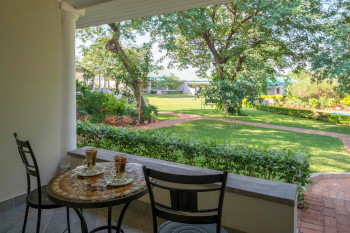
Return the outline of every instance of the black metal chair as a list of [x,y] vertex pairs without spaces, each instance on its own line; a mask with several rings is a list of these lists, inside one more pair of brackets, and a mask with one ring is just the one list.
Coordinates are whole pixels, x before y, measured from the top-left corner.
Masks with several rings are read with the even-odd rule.
[[[40,174],[37,162],[29,141],[22,141],[17,138],[17,134],[15,132],[14,134],[19,153],[23,162],[25,166],[27,178],[27,185],[26,208],[23,228],[21,233],[25,232],[28,215],[29,207],[33,208],[38,209],[38,213],[37,224],[36,232],[39,233],[40,230],[41,212],[42,209],[49,209],[58,208],[62,206],[57,205],[49,200],[46,188],[46,186],[41,186]],[[36,178],[38,188],[31,190],[31,176]],[[67,228],[69,233],[70,233],[69,208],[67,208]],[[28,162],[27,156],[31,156],[30,157],[32,164]]]
[[[221,227],[222,210],[227,178],[228,173],[226,171],[221,174],[194,176],[170,174],[150,169],[145,166],[143,168],[151,202],[153,222],[154,233],[161,233],[170,232],[174,233],[187,232],[210,232],[223,233],[227,231]],[[209,192],[213,192],[214,191],[220,191],[217,208],[199,209],[198,206],[198,193]],[[154,187],[164,190],[168,190],[170,194],[170,206],[156,201],[153,189]],[[174,187],[174,184],[199,185],[206,186],[198,189],[186,188],[180,188]],[[170,221],[165,222],[158,228],[157,217],[159,217]],[[221,182],[221,186],[208,185]],[[163,181],[167,184],[160,184],[159,181]]]

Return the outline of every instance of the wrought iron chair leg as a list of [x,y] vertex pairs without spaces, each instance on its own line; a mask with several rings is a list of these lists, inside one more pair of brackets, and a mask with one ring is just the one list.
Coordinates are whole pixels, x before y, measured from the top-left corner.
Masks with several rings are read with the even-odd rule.
[[41,209],[39,206],[38,211],[37,226],[37,228],[36,233],[39,233],[40,229],[41,215]]
[[108,233],[112,233],[111,219],[112,215],[112,208],[110,205],[108,208]]
[[24,222],[22,232],[23,233],[25,233],[25,231],[27,220],[28,215],[29,207],[30,206],[26,205],[26,208]]
[[68,233],[71,233],[70,224],[70,218],[69,209],[67,206],[67,228],[68,226],[67,230],[68,228]]

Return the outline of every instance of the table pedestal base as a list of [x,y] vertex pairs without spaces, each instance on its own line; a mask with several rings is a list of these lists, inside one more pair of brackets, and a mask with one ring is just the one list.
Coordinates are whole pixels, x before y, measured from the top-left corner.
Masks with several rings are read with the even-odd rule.
[[124,216],[127,209],[130,204],[130,202],[129,202],[125,204],[121,212],[119,217],[117,226],[112,226],[111,222],[112,212],[112,206],[108,207],[108,224],[109,225],[105,226],[98,227],[89,232],[88,229],[86,221],[80,209],[74,209],[78,216],[81,222],[81,227],[82,233],[94,233],[103,230],[108,230],[108,233],[112,233],[112,229],[117,231],[115,232],[118,233],[124,233],[124,232],[121,228],[122,221]]
[[[109,228],[109,226],[103,226],[96,228],[88,233],[94,233],[99,231],[108,229],[108,231],[111,227],[111,231],[112,229],[117,231],[115,232],[118,232],[118,230],[117,226],[112,226]],[[124,233],[123,229],[120,229],[119,232]]]

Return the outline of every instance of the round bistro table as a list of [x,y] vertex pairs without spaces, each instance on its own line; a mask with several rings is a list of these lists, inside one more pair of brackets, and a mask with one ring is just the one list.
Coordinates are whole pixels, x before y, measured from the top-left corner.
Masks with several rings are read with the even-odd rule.
[[[107,229],[109,233],[114,229],[118,232],[123,232],[121,225],[124,215],[131,202],[143,196],[148,193],[146,184],[141,164],[133,163],[126,163],[126,173],[134,176],[134,181],[128,185],[117,187],[109,186],[105,186],[106,182],[106,178],[112,176],[111,171],[114,165],[113,161],[108,163],[99,163],[95,166],[101,166],[104,170],[103,174],[91,177],[82,177],[77,175],[78,168],[72,170],[62,174],[54,178],[48,183],[47,188],[48,194],[50,199],[57,204],[68,207],[73,208],[81,220],[82,233],[88,233],[88,230],[86,222],[81,210],[85,208],[108,208],[108,225],[99,227],[89,232],[92,233]],[[117,226],[112,226],[111,222],[112,210],[112,206],[118,205],[125,204],[119,217]]]

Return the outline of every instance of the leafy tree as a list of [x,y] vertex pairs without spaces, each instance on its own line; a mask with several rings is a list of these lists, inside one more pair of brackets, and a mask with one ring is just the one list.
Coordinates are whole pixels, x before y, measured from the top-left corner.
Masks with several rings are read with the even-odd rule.
[[248,103],[254,104],[254,100],[258,98],[260,94],[257,81],[251,77],[246,77],[244,78],[240,78],[232,81],[227,79],[222,80],[220,79],[213,79],[210,85],[206,87],[201,90],[201,96],[204,97],[205,104],[208,103],[215,103],[218,109],[224,111],[226,114],[233,115],[241,114],[243,100],[246,98]]
[[304,73],[296,81],[291,83],[287,85],[287,92],[290,96],[299,98],[305,101],[307,101],[311,98],[317,98],[315,99],[324,98],[338,98],[339,94],[337,93],[336,89],[338,86],[337,84],[329,82],[329,80],[323,80],[319,82],[314,82],[312,81],[312,77],[310,73]]
[[329,3],[330,20],[325,21],[324,25],[326,29],[327,37],[320,46],[321,51],[316,57],[312,64],[312,67],[315,73],[315,77],[319,80],[329,79],[334,80],[339,83],[339,91],[346,93],[350,93],[350,17],[350,7],[349,0],[336,0]]
[[316,22],[322,16],[320,10],[320,0],[297,0],[293,1],[277,0],[235,0],[229,3],[184,11],[171,14],[160,15],[154,19],[155,30],[154,34],[162,34],[160,45],[167,51],[167,56],[172,58],[173,62],[184,68],[190,65],[199,69],[199,73],[203,76],[207,76],[209,70],[220,79],[228,79],[233,80],[238,78],[240,72],[247,70],[264,70],[266,74],[274,74],[276,68],[283,68],[289,66],[304,66],[310,59],[315,52],[316,35],[320,28]]
[[118,62],[113,65],[113,69],[108,70],[118,73],[118,79],[120,80],[132,89],[140,111],[145,104],[145,103],[142,97],[142,92],[149,80],[148,73],[157,70],[158,66],[154,65],[151,50],[152,45],[154,41],[145,42],[141,45],[136,45],[136,33],[141,34],[145,32],[146,27],[142,20],[134,20],[123,22],[117,22],[103,26],[87,28],[78,31],[78,36],[85,41],[89,40],[94,41],[99,40],[99,38],[104,38],[104,45],[105,51],[113,53],[117,59]]
[[[85,82],[85,86],[89,86],[88,85],[89,80],[91,80],[95,78],[95,74],[87,68],[83,67],[82,66],[83,73],[83,77]],[[93,86],[93,81],[92,84]]]
[[179,78],[175,75],[171,73],[170,76],[165,76],[161,77],[161,78],[158,82],[158,86],[162,87],[166,87],[171,90],[174,89],[176,89]]
[[[99,88],[101,88],[101,75],[104,75],[106,72],[106,64],[105,59],[109,56],[108,51],[106,51],[103,45],[103,40],[104,42],[105,38],[99,38],[91,44],[87,46],[82,46],[80,47],[82,51],[83,57],[81,63],[82,66],[91,73],[98,75],[99,75]],[[93,89],[95,88],[94,81],[93,79]]]

